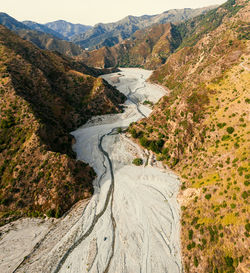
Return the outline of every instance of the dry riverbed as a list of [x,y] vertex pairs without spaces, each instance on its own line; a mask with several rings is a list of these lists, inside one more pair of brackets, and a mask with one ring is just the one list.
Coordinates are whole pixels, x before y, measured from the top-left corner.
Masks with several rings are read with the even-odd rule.
[[[139,147],[123,134],[117,132],[117,128],[126,128],[130,123],[149,115],[153,111],[142,103],[146,100],[156,103],[165,94],[165,90],[159,87],[145,82],[152,72],[140,69],[122,69],[121,72],[102,76],[127,96],[124,113],[120,114],[95,117],[86,124],[72,133],[76,139],[74,146],[78,159],[88,162],[96,171],[98,178],[94,181],[95,193],[89,202],[73,208],[67,216],[54,222],[47,220],[40,223],[41,220],[24,219],[23,228],[33,221],[39,221],[30,230],[36,230],[36,234],[29,233],[27,228],[22,231],[22,222],[14,229],[10,227],[11,236],[3,235],[0,241],[0,251],[8,244],[13,237],[19,240],[19,246],[13,239],[9,251],[16,253],[12,258],[4,257],[4,272],[12,272],[16,268],[15,272],[83,272],[140,273],[162,273],[169,272],[173,273],[182,271],[180,248],[179,206],[176,198],[179,188],[179,180],[174,174],[154,163],[153,156]],[[136,166],[131,163],[136,156],[142,158],[144,163],[142,166]],[[20,242],[23,238],[29,241],[22,249]],[[23,258],[29,256],[20,264]]]

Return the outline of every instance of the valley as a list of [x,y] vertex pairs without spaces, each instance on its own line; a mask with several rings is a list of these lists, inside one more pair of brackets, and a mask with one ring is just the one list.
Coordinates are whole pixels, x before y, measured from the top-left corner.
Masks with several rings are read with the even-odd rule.
[[[145,272],[181,272],[181,263],[179,233],[179,207],[176,198],[179,186],[179,181],[176,175],[156,162],[154,155],[140,148],[129,139],[123,132],[130,123],[149,115],[152,110],[141,103],[147,100],[156,103],[160,97],[166,94],[163,88],[144,82],[152,72],[139,69],[122,69],[121,72],[102,76],[111,83],[115,79],[117,88],[128,97],[124,113],[95,117],[77,130],[73,132],[76,142],[73,147],[77,154],[78,159],[89,163],[94,169],[97,175],[94,185],[95,190],[92,198],[85,206],[83,212],[75,222],[71,218],[72,227],[66,226],[67,233],[63,232],[64,227],[60,222],[65,222],[64,218],[57,223],[60,228],[55,228],[46,235],[32,253],[25,258],[15,272],[130,272],[134,270]],[[136,166],[131,163],[136,158],[140,158],[144,161],[142,166]],[[7,238],[7,234],[3,236],[2,243]],[[41,225],[48,225],[47,221]],[[54,239],[56,233],[57,240]]]
[[91,26],[59,20],[41,24],[36,21],[18,21],[6,13],[0,13],[0,272],[44,272],[157,273],[174,272],[199,273],[249,273],[250,222],[249,195],[250,176],[249,172],[250,76],[250,0],[229,0],[219,6],[173,9],[156,15],[128,16],[116,22]]

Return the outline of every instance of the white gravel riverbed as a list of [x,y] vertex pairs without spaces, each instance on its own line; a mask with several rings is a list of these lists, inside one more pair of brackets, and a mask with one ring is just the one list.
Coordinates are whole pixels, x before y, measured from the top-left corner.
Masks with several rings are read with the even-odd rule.
[[[81,207],[82,211],[74,216],[74,208],[71,212],[71,222],[66,225],[65,219],[59,220],[51,231],[48,223],[44,223],[45,229],[50,231],[39,245],[15,272],[68,272],[75,273],[79,272],[124,273],[173,273],[182,271],[180,249],[180,241],[179,206],[176,199],[179,188],[179,180],[175,175],[155,162],[153,155],[148,152],[144,151],[123,134],[118,134],[114,128],[127,127],[130,123],[149,115],[152,110],[142,104],[146,99],[155,103],[167,92],[162,88],[145,82],[152,72],[140,69],[129,68],[117,73],[102,76],[130,98],[125,102],[125,110],[123,114],[109,115],[96,117],[80,128],[72,133],[76,139],[76,143],[73,148],[77,153],[78,159],[89,163],[96,171],[98,178],[94,181],[95,193],[89,202]],[[137,156],[143,159],[144,165],[138,167],[132,164],[132,160]],[[0,241],[0,248],[7,239],[5,234]],[[5,268],[8,267],[6,258],[2,257],[5,262]],[[67,227],[63,230],[64,222]],[[42,228],[40,234],[45,232]]]

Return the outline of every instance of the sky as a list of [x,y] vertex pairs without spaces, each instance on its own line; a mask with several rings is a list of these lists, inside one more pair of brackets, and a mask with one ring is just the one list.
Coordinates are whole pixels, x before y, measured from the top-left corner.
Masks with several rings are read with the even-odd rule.
[[100,22],[105,23],[118,21],[128,15],[140,16],[146,14],[150,15],[154,14],[158,14],[170,9],[191,8],[197,8],[211,5],[224,3],[227,0],[148,0],[8,0],[6,1],[1,1],[0,10],[1,12],[5,12],[19,21],[28,20],[34,21],[40,23],[44,23],[62,19],[74,23],[80,23],[86,25],[93,25]]

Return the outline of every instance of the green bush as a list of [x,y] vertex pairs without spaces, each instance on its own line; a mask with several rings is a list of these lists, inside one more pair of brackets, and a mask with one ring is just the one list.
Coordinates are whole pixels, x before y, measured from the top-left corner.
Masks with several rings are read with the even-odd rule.
[[230,139],[230,136],[228,135],[223,135],[222,137],[222,141],[226,141]]
[[232,267],[233,265],[233,258],[229,256],[227,256],[224,258],[227,265],[227,266]]
[[230,135],[231,134],[234,132],[234,128],[232,127],[227,127],[227,131]]
[[62,215],[63,214],[61,209],[59,206],[56,211],[55,216],[56,218],[60,218]]
[[199,267],[198,266],[199,263],[197,257],[195,255],[194,259],[194,263],[195,267]]
[[249,232],[250,232],[250,223],[247,223],[245,226],[246,231]]
[[142,132],[141,131],[137,132],[133,127],[130,131],[131,134],[133,138],[137,138],[141,136],[142,134]]
[[208,201],[211,197],[211,194],[206,194],[205,197]]
[[145,137],[141,137],[139,141],[140,141],[140,143],[143,147],[148,148],[150,144],[150,140],[149,140],[146,138]]
[[51,217],[55,217],[56,212],[55,209],[51,209],[47,211],[46,214],[49,218]]
[[245,191],[244,191],[241,196],[242,196],[243,199],[247,199],[247,198],[249,194]]
[[189,238],[189,240],[192,240],[193,238],[193,231],[194,230],[190,229],[188,234]]
[[139,166],[143,164],[143,160],[140,158],[135,158],[132,162],[134,165]]
[[219,123],[216,125],[220,128],[224,128],[222,127],[226,126],[226,123]]

